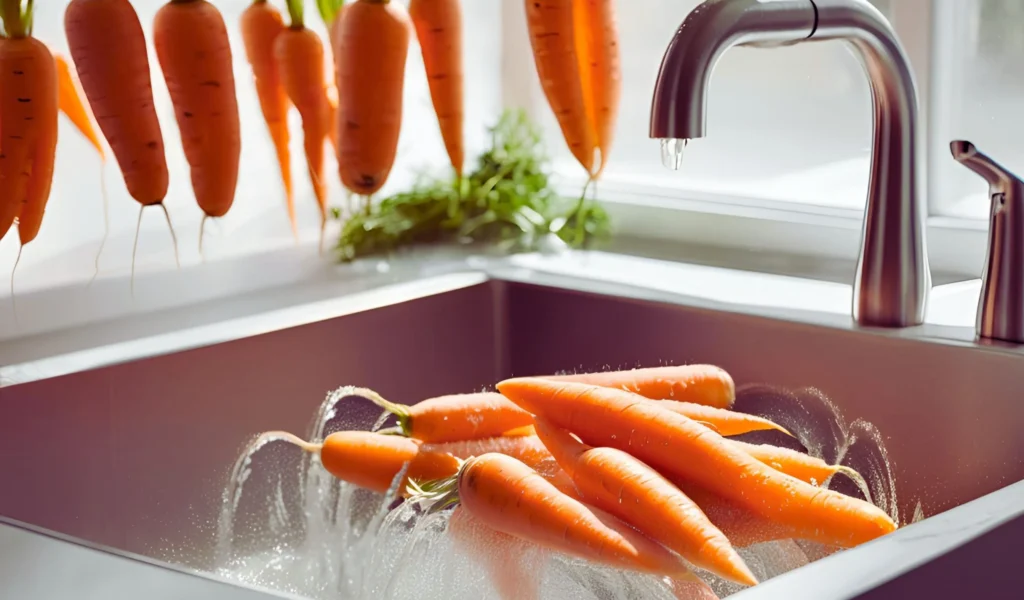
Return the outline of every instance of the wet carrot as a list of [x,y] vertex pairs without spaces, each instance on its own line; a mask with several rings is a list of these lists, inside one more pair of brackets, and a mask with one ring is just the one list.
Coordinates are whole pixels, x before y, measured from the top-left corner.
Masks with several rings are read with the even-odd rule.
[[594,157],[597,141],[593,123],[588,117],[577,48],[573,0],[524,0],[528,30],[535,65],[545,97],[557,120],[569,150],[589,174],[594,174]]
[[206,0],[170,0],[157,11],[153,26],[156,53],[172,101],[185,155],[190,167],[192,185],[196,200],[204,215],[200,229],[200,252],[202,248],[202,230],[207,218],[225,216],[233,204],[237,185],[240,157],[240,123],[233,71],[233,61],[226,27],[221,12]]
[[730,409],[735,399],[735,385],[729,373],[717,366],[698,364],[635,369],[619,371],[584,373],[544,377],[549,380],[582,383],[622,389],[654,400],[672,400],[695,403],[718,408]]
[[532,416],[521,409],[502,395],[494,392],[449,395],[431,398],[410,406],[391,403],[372,390],[358,389],[351,395],[362,396],[397,416],[401,432],[405,435],[427,442],[444,442],[493,437],[532,424]]
[[274,147],[285,193],[286,205],[293,234],[297,239],[298,235],[291,168],[290,137],[287,118],[289,102],[274,55],[274,42],[286,28],[281,13],[266,0],[255,0],[241,15],[240,27],[247,60],[251,68],[262,113]]
[[56,149],[59,111],[57,75],[54,59],[46,45],[31,36],[31,18],[23,18],[19,0],[3,0],[1,15],[7,37],[0,39],[0,87],[3,91],[0,101],[0,145],[0,185],[4,196],[0,203],[0,239],[4,236],[17,217],[19,238],[22,247],[35,239],[41,226],[52,183]]
[[433,485],[443,504],[454,501],[484,524],[495,530],[555,551],[614,567],[686,579],[697,579],[681,559],[660,545],[604,511],[584,504],[557,489],[535,471],[518,460],[502,454],[492,453],[474,457],[464,462],[456,476],[443,483]]
[[461,178],[464,164],[463,133],[463,110],[462,13],[461,0],[410,0],[408,10],[417,34],[433,106],[437,117],[445,147],[457,177]]
[[789,431],[768,419],[749,414],[736,412],[695,403],[667,400],[657,401],[658,406],[685,416],[697,421],[701,421],[713,425],[720,435],[727,436],[733,436],[756,431],[776,430],[791,436]]
[[497,389],[522,408],[574,433],[587,444],[617,448],[628,452],[668,477],[691,481],[764,517],[807,532],[816,541],[831,545],[854,546],[894,531],[897,527],[890,517],[874,505],[830,490],[819,488],[778,472],[750,456],[714,432],[679,414],[666,410],[631,393],[616,389],[564,381],[525,378],[503,381]]
[[799,451],[767,444],[752,444],[730,439],[729,443],[761,462],[779,471],[802,481],[818,486],[824,485],[832,476],[838,473],[842,473],[854,481],[863,492],[868,493],[868,487],[862,476],[855,469],[842,465],[831,465],[820,459]]
[[802,531],[764,517],[734,502],[687,482],[674,480],[678,488],[698,505],[711,522],[722,531],[734,547],[746,547],[765,542],[788,539],[799,539],[803,535]]
[[389,0],[357,0],[343,9],[338,27],[336,55],[336,79],[339,96],[337,126],[339,173],[342,183],[353,193],[368,196],[378,191],[387,181],[395,160],[402,119],[405,72],[412,27],[407,11],[400,3]]
[[555,426],[542,417],[537,417],[535,427],[539,438],[573,482],[582,500],[612,514],[696,565],[724,578],[746,585],[757,585],[756,579],[724,534],[710,522],[698,506],[675,486],[656,471],[623,451],[608,447],[595,448],[580,442],[567,431]]

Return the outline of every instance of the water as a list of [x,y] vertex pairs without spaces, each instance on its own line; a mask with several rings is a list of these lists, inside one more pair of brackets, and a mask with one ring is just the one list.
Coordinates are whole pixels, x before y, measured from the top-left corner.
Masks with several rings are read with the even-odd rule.
[[688,139],[681,139],[667,138],[661,140],[661,156],[663,165],[671,170],[678,171],[681,167],[684,149],[687,147]]
[[[663,579],[599,567],[549,552],[462,519],[452,523],[452,510],[426,515],[418,506],[397,501],[397,488],[382,496],[339,482],[323,469],[316,454],[304,451],[280,433],[267,433],[253,441],[239,457],[224,495],[218,534],[217,573],[230,580],[319,600],[365,599],[468,600],[656,600],[680,598]],[[774,419],[795,434],[800,445],[819,458],[853,467],[864,475],[874,501],[896,519],[898,513],[892,472],[881,436],[871,424],[859,420],[847,425],[833,404],[818,390],[785,391],[766,386],[750,386],[737,391],[737,408]],[[737,549],[761,582],[836,551],[810,542],[786,540]],[[315,444],[335,430],[366,427],[366,423],[350,423],[338,406],[357,389],[344,386],[327,395],[305,437]],[[698,574],[722,598],[743,589],[700,570]],[[843,478],[834,478],[828,486],[857,496],[857,487]],[[770,443],[797,445],[793,441],[771,438]],[[385,413],[371,428],[382,427],[388,418]]]

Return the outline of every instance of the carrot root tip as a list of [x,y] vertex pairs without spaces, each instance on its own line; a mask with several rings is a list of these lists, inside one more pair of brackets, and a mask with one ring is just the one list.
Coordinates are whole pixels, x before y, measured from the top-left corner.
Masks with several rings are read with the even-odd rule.
[[171,235],[176,265],[179,270],[181,266],[180,262],[177,237],[170,218],[168,210],[163,202],[158,203],[162,209]]

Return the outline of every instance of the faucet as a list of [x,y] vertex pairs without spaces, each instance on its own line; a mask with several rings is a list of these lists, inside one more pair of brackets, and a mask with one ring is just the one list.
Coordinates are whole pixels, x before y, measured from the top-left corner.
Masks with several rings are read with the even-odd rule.
[[923,198],[924,184],[919,155],[917,89],[905,52],[886,18],[866,0],[706,0],[689,13],[671,40],[663,58],[654,91],[650,123],[650,137],[661,139],[666,162],[677,169],[686,140],[705,136],[707,93],[712,73],[720,56],[731,46],[777,47],[812,41],[845,40],[854,48],[870,82],[873,107],[873,141],[867,202],[855,278],[852,317],[860,326],[905,327],[923,323],[931,281],[926,248]]
[[990,222],[987,253],[976,322],[976,331],[979,338],[1000,340],[1017,344],[1024,344],[1024,205],[1024,181],[975,147],[974,143],[964,140],[955,140],[950,143],[950,150],[955,160],[980,176],[989,184],[990,210]]

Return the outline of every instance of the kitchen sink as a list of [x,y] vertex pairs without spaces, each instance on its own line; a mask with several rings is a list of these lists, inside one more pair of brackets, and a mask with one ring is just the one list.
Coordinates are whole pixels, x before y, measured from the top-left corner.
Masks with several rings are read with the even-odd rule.
[[[360,293],[170,334],[145,347],[138,341],[91,351],[94,362],[0,388],[0,516],[94,545],[201,573],[212,569],[224,491],[235,459],[254,435],[270,429],[306,433],[326,393],[344,384],[371,387],[390,399],[410,403],[439,394],[480,390],[508,376],[697,362],[718,364],[731,372],[739,388],[737,409],[773,416],[796,429],[830,429],[830,435],[850,435],[861,423],[862,438],[831,459],[883,474],[901,524],[925,517],[923,521],[870,544],[834,555],[742,593],[757,597],[791,581],[795,598],[808,593],[800,574],[840,564],[847,575],[856,573],[851,561],[864,563],[857,594],[880,584],[925,562],[925,547],[944,552],[942,542],[913,543],[915,533],[940,524],[957,546],[1024,511],[1024,506],[992,493],[1022,493],[1012,484],[1024,479],[1024,358],[1016,349],[934,337],[927,329],[894,331],[857,328],[840,317],[803,318],[790,312],[698,301],[637,286],[536,271],[504,262],[501,268],[462,269],[395,280]],[[353,399],[338,405],[348,421],[367,428],[380,413],[368,403]],[[848,597],[854,588],[829,596],[822,588],[807,597]],[[969,524],[961,528],[942,520],[951,514]],[[871,566],[872,557],[889,556],[888,564]],[[969,507],[988,501],[982,512],[969,513]]]

